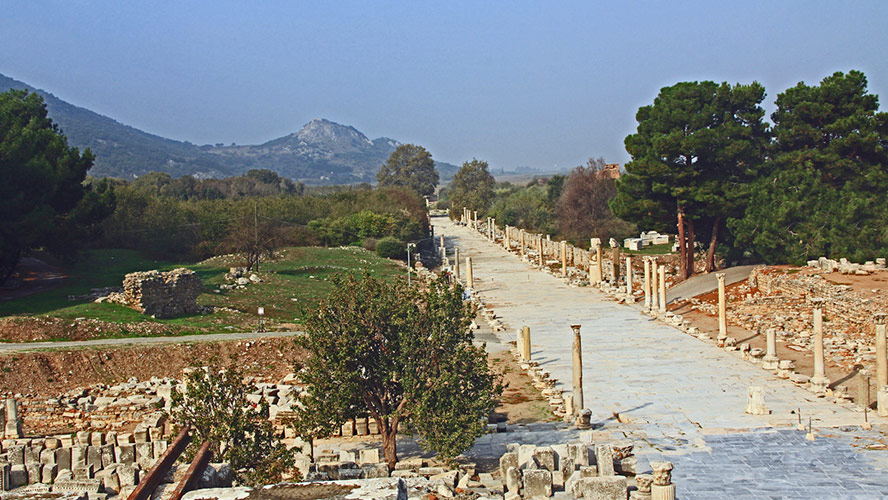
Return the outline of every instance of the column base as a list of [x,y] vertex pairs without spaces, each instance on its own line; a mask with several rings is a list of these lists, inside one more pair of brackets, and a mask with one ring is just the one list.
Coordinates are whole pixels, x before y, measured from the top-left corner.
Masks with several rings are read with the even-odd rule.
[[810,381],[810,390],[817,394],[821,394],[825,393],[830,383],[830,381],[827,377],[823,376],[819,376],[815,375]]
[[762,368],[766,370],[777,370],[779,365],[779,359],[775,356],[766,356],[762,359]]
[[877,396],[877,409],[878,415],[884,417],[888,416],[888,387],[884,387],[878,391]]
[[653,484],[655,485],[651,485],[651,500],[675,500],[676,496],[676,491],[675,484],[663,485],[657,485]]

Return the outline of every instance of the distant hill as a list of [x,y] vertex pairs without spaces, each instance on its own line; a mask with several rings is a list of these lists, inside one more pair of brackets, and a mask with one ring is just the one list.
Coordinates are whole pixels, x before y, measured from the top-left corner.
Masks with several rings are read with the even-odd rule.
[[[382,138],[371,140],[353,127],[321,119],[312,120],[297,132],[259,145],[199,146],[154,135],[120,123],[113,119],[66,102],[47,92],[0,74],[0,90],[23,89],[40,94],[46,102],[49,115],[67,136],[69,143],[82,149],[89,147],[96,156],[95,166],[88,172],[93,176],[132,179],[152,171],[166,172],[173,176],[192,175],[199,178],[241,175],[251,169],[268,168],[283,176],[309,184],[331,184],[372,183],[379,168],[400,143],[394,139]],[[437,166],[443,183],[454,175],[459,167],[438,161]]]

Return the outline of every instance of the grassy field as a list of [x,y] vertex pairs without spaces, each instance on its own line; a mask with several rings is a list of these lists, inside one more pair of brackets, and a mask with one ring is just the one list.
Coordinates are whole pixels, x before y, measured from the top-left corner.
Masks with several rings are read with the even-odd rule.
[[671,254],[673,245],[671,242],[667,244],[655,245],[650,245],[642,249],[637,251],[629,250],[625,248],[621,248],[621,252],[630,255],[658,255]]
[[[293,247],[280,250],[274,261],[262,262],[259,274],[263,282],[249,284],[243,289],[222,289],[228,269],[241,263],[233,256],[218,257],[199,263],[181,263],[147,260],[134,251],[120,250],[97,250],[86,253],[81,260],[66,271],[67,277],[59,288],[13,300],[0,302],[0,317],[31,316],[70,319],[84,318],[119,324],[155,323],[172,327],[181,334],[244,331],[254,331],[258,322],[258,307],[265,307],[266,329],[281,329],[298,328],[302,306],[311,306],[333,288],[329,278],[341,273],[358,275],[366,271],[375,277],[392,278],[404,274],[403,267],[360,248],[350,247],[340,248]],[[121,305],[68,300],[68,295],[85,295],[93,288],[120,286],[126,273],[153,269],[168,270],[183,266],[196,272],[202,280],[204,288],[197,304],[225,309],[209,314],[199,314],[170,319],[153,319]],[[119,328],[102,336],[113,337],[131,335]]]

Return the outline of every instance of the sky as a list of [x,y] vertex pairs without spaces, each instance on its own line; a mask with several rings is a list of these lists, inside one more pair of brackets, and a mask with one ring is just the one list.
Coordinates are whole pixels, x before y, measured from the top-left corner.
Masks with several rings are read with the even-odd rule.
[[623,146],[624,138],[635,131],[637,108],[652,103],[660,88],[682,81],[759,82],[766,86],[769,115],[776,95],[799,82],[814,84],[836,71],[861,70],[868,76],[870,92],[888,99],[888,3],[884,1],[653,1],[373,1],[155,1],[151,2],[0,0],[0,72],[64,99],[150,133],[198,144],[258,144],[296,131],[315,117],[356,127],[371,139],[384,136],[425,146],[436,159],[456,164],[476,158],[490,162],[491,170],[571,168],[594,156],[622,164],[630,159]]

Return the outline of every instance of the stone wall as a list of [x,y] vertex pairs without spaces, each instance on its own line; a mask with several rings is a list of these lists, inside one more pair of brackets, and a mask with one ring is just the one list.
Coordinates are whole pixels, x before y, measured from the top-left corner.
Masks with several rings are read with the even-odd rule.
[[156,270],[126,274],[123,283],[123,292],[109,295],[106,300],[130,307],[144,314],[159,318],[166,318],[200,312],[201,308],[196,304],[196,300],[202,289],[202,284],[199,278],[193,271],[183,268],[179,268],[168,272],[160,272]]

